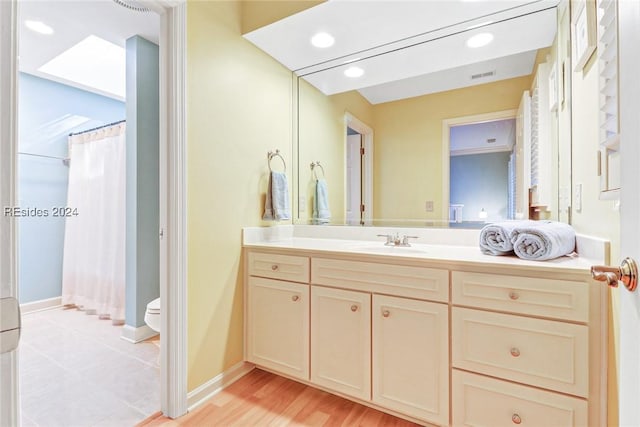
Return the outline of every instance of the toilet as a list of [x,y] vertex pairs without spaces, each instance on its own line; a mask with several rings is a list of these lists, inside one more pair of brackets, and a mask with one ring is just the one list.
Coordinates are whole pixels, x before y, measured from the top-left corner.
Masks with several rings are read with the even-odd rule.
[[144,319],[146,324],[152,329],[160,334],[160,322],[161,324],[160,315],[160,297],[146,304],[147,306]]

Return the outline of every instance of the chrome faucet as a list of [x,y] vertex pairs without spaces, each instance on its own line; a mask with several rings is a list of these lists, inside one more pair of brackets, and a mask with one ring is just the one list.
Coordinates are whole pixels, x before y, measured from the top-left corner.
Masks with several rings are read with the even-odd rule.
[[387,246],[394,246],[407,247],[412,246],[408,243],[410,238],[418,238],[418,236],[411,236],[405,235],[401,237],[398,233],[393,234],[378,234],[377,237],[386,237],[386,241],[384,244]]

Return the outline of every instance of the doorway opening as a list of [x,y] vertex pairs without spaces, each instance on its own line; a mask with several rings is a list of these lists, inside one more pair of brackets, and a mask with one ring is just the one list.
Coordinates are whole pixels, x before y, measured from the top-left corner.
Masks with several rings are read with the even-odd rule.
[[[112,1],[86,2],[20,2],[18,9],[19,54],[17,175],[18,207],[36,214],[18,217],[18,295],[23,314],[22,339],[19,349],[19,374],[22,424],[135,424],[160,409],[159,335],[144,322],[146,304],[159,297],[159,267],[153,267],[154,275],[144,284],[135,270],[139,263],[129,244],[151,247],[158,264],[158,238],[159,62],[160,17],[156,13],[129,8]],[[145,217],[136,195],[141,177],[154,176],[153,186],[144,188],[150,204]],[[142,237],[134,225],[142,219],[155,228],[152,237]],[[136,159],[136,148],[143,146],[153,148],[147,152],[150,171]],[[138,129],[147,126],[144,136]]]
[[498,112],[446,120],[443,121],[443,199],[445,200],[443,217],[448,219],[449,227],[483,227],[487,221],[496,221],[516,218],[518,160],[518,151],[516,121],[516,110]]
[[348,113],[345,116],[345,163],[346,167],[345,174],[345,224],[350,225],[372,225],[373,218],[373,129]]

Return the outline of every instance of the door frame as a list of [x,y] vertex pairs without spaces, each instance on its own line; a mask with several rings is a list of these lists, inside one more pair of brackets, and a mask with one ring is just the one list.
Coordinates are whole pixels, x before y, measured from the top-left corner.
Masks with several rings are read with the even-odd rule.
[[[161,410],[166,417],[175,418],[187,413],[187,313],[186,288],[187,284],[186,183],[186,48],[187,5],[185,0],[141,0],[144,5],[160,16],[160,204],[159,208],[160,226],[160,296],[163,302],[161,317],[162,338],[160,342],[161,378]],[[10,156],[12,166],[10,179],[1,181],[9,187],[10,201],[15,204],[17,170],[16,166],[17,138],[17,86],[18,82],[17,41],[18,27],[17,16],[18,0],[0,1],[0,24],[1,28],[0,55],[0,71],[4,77],[0,82],[0,104],[3,114],[0,120],[0,139],[11,143],[0,145],[0,156]],[[17,292],[17,279],[15,266],[17,262],[16,221],[9,218],[2,220],[2,227],[8,227],[11,238],[11,247],[8,260],[3,262],[2,267],[10,266],[10,277],[13,293]],[[10,379],[13,403],[9,416],[13,426],[19,422],[17,409],[18,395],[17,372],[17,356],[14,351]]]
[[362,217],[363,225],[372,225],[373,215],[373,166],[374,146],[373,142],[374,130],[369,126],[350,113],[346,112],[344,118],[345,125],[343,134],[344,140],[344,157],[345,161],[344,180],[345,184],[344,199],[344,206],[346,206],[347,198],[346,164],[348,144],[347,137],[347,127],[351,128],[363,136],[364,155],[362,165],[362,202],[365,207]]
[[[0,147],[0,170],[3,176],[0,180],[0,201],[6,202],[11,206],[16,206],[17,148],[17,30],[17,9],[15,1],[0,1],[0,73],[3,77],[0,81]],[[0,279],[1,297],[17,297],[17,219],[3,214],[0,217]],[[18,364],[18,356],[16,350],[0,356],[0,425],[19,425]]]
[[442,220],[448,222],[449,218],[450,188],[450,128],[454,126],[480,123],[508,119],[513,119],[517,117],[517,109],[506,110],[446,119],[442,121]]

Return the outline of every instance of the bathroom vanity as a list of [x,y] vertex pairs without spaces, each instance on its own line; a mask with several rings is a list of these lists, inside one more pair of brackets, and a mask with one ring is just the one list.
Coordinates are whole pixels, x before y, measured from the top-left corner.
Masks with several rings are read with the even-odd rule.
[[541,262],[483,255],[476,246],[414,244],[410,247],[389,247],[378,241],[283,236],[260,242],[245,238],[245,359],[262,368],[416,422],[442,426],[483,425],[543,425],[566,426],[606,425],[607,288],[590,279],[589,268],[593,260],[577,257]]

